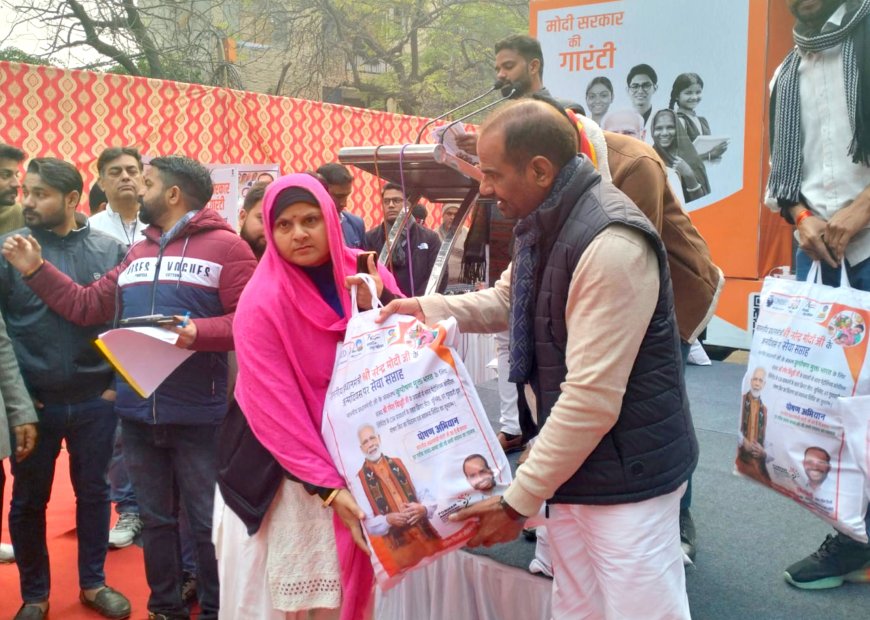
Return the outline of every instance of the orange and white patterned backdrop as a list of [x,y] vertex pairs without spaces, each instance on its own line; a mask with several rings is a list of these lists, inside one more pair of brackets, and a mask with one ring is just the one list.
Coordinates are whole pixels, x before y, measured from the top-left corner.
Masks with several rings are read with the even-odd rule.
[[[279,163],[283,173],[312,170],[324,163],[337,160],[337,152],[343,146],[411,143],[426,119],[284,97],[136,77],[0,62],[0,141],[22,148],[29,157],[54,156],[75,164],[84,176],[86,193],[97,176],[96,159],[103,149],[112,146],[136,146],[147,156],[183,154],[205,163]],[[368,228],[380,220],[379,183],[375,177],[354,169],[355,182],[348,210],[364,217]]]

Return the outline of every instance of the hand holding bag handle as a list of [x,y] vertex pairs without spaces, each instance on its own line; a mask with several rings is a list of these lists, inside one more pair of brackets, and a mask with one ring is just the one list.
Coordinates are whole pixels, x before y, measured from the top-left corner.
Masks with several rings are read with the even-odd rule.
[[[355,275],[364,281],[371,295],[372,301],[372,309],[379,309],[383,307],[383,304],[380,300],[377,294],[376,285],[374,279],[370,274],[364,273],[359,273]],[[352,285],[350,291],[352,316],[357,316],[360,312],[357,303],[357,285]]]
[[[822,279],[821,261],[813,261],[805,281],[810,283],[823,284]],[[840,288],[851,288],[845,264],[843,260],[840,265]]]

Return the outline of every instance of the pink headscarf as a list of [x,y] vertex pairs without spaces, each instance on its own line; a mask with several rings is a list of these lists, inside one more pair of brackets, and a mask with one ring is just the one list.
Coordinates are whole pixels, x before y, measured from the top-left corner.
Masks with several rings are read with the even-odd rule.
[[[345,488],[345,483],[335,467],[321,437],[322,410],[335,359],[337,344],[343,340],[347,320],[351,313],[349,293],[344,285],[345,276],[356,273],[356,256],[361,252],[344,246],[338,213],[331,198],[318,180],[307,174],[293,174],[280,178],[269,185],[263,200],[263,217],[268,248],[239,300],[233,327],[239,370],[235,396],[256,437],[287,471],[307,483],[332,488]],[[299,268],[285,261],[275,249],[271,223],[276,198],[282,190],[292,187],[304,188],[313,194],[321,206],[328,233],[331,260],[338,294],[345,317],[341,319],[323,298],[310,278]],[[372,590],[373,572],[369,558],[356,547],[348,530],[335,514],[334,525],[342,582],[342,620],[360,620],[366,610]],[[388,289],[399,290],[391,274],[379,264],[380,275]]]

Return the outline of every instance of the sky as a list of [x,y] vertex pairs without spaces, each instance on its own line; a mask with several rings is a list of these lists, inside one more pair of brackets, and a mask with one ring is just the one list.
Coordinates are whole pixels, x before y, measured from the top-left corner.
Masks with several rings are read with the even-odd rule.
[[[16,23],[16,12],[0,1],[0,48],[14,47],[31,54],[38,55],[45,53],[48,42],[48,38],[44,30],[32,24],[26,22]],[[51,59],[54,64],[71,67],[78,67],[105,59],[106,58],[89,48],[82,47],[74,50],[66,50],[54,55]]]

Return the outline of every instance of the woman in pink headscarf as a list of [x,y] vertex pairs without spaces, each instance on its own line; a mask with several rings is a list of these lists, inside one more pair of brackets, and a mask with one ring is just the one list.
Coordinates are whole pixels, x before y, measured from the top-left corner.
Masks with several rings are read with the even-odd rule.
[[[234,334],[239,370],[235,391],[236,403],[223,427],[214,531],[221,581],[221,618],[269,620],[324,619],[359,620],[371,616],[373,574],[359,520],[364,517],[334,465],[320,435],[323,404],[333,368],[337,345],[342,342],[351,307],[345,279],[355,273],[358,250],[347,249],[343,242],[338,212],[322,184],[305,173],[280,178],[268,186],[262,206],[268,249],[242,295],[235,315]],[[370,266],[384,298],[392,297],[385,288],[399,291],[390,273],[370,260]]]

